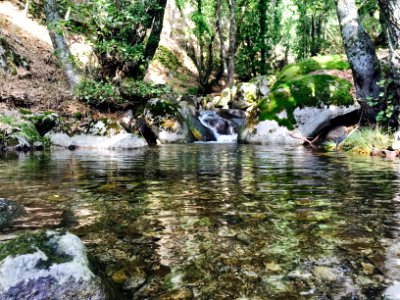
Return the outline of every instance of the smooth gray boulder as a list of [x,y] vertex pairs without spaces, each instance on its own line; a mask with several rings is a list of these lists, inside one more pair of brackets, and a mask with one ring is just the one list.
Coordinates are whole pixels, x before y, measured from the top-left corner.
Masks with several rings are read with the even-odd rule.
[[[317,132],[323,128],[327,128],[333,124],[335,119],[346,115],[356,111],[361,107],[357,104],[349,106],[336,106],[332,105],[323,107],[312,107],[296,108],[294,111],[294,117],[296,122],[295,129],[290,130],[285,126],[280,125],[276,120],[272,120],[258,121],[258,115],[254,115],[252,111],[247,118],[245,124],[240,128],[238,141],[242,143],[259,144],[293,144],[291,145],[302,144],[307,139],[312,139]],[[277,118],[283,120],[287,118],[287,114],[285,110],[277,114]],[[334,127],[341,125],[337,123]]]
[[344,116],[361,108],[359,104],[349,106],[339,106],[331,105],[319,108],[320,107],[305,107],[301,109],[297,107],[294,111],[294,115],[297,125],[297,127],[302,136],[307,137],[313,136],[318,130],[330,122],[337,117]]
[[25,235],[0,245],[0,300],[13,300],[72,299],[84,299],[99,300],[106,299],[101,281],[90,269],[85,247],[77,236],[67,232],[46,231],[38,234]]

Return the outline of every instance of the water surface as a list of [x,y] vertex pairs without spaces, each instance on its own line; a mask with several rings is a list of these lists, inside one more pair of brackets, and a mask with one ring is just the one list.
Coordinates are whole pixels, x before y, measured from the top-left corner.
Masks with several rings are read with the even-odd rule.
[[17,202],[25,207],[26,213],[0,235],[3,240],[17,233],[47,228],[65,228],[80,236],[87,246],[93,263],[115,287],[112,298],[141,299],[363,299],[380,299],[385,288],[400,278],[396,258],[400,252],[399,225],[399,162],[367,157],[358,157],[337,153],[314,153],[301,147],[291,148],[227,144],[193,144],[189,145],[170,145],[124,152],[63,151],[15,156],[8,154],[0,158],[0,196]]

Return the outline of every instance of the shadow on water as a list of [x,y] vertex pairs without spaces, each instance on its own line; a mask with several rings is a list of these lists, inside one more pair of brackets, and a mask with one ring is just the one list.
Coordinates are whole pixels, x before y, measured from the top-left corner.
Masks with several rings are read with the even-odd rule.
[[364,157],[354,157],[336,153],[316,154],[301,148],[273,148],[262,146],[222,144],[196,144],[192,145],[171,145],[125,152],[59,152],[4,158],[0,160],[1,197],[6,197],[23,205],[27,213],[12,224],[3,234],[46,228],[67,228],[82,238],[95,265],[118,290],[112,298],[208,299],[212,298],[293,299],[352,299],[379,299],[389,281],[398,277],[390,268],[389,246],[398,240],[399,163]]

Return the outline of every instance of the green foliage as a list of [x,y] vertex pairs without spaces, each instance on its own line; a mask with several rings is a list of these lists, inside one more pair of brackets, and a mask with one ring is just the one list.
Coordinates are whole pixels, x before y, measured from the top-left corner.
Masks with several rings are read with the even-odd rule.
[[376,122],[383,126],[397,126],[398,122],[397,118],[399,113],[396,108],[396,100],[393,91],[389,89],[394,80],[390,78],[386,79],[382,79],[378,84],[382,91],[377,98],[367,97],[367,103],[370,107],[374,107],[380,109],[376,116]]
[[155,101],[152,101],[148,103],[147,108],[151,113],[154,116],[160,116],[162,117],[168,115],[174,116],[179,118],[180,119],[182,118],[181,115],[178,110],[179,108],[178,104],[175,103],[165,99],[155,99]]
[[142,103],[144,103],[151,98],[158,97],[164,94],[171,92],[170,88],[163,86],[157,86],[141,81],[137,81],[130,79],[125,79],[119,84],[109,82],[89,80],[82,80],[76,89],[75,94],[78,99],[95,107],[103,108],[110,107],[117,107]]
[[101,79],[106,80],[115,77],[117,72],[122,72],[136,79],[142,79],[148,62],[153,57],[147,57],[149,54],[146,47],[150,44],[158,43],[150,33],[156,13],[163,8],[156,0],[150,0],[138,1],[130,0],[112,1],[97,0],[93,1],[84,1],[78,4],[73,7],[73,12],[82,23],[75,23],[73,19],[68,25],[69,29],[75,32],[83,33],[91,43],[100,66],[98,70]]
[[[334,76],[322,74],[323,75],[305,75],[289,81],[280,84],[274,88],[268,97],[261,100],[258,104],[260,111],[259,120],[275,120],[281,125],[292,129],[295,124],[293,113],[296,107],[302,108],[306,106],[317,107],[321,107],[324,105],[343,105],[347,106],[353,104],[354,100],[350,94],[351,85],[348,81]],[[280,118],[276,115],[284,110],[288,113],[286,118]]]
[[[296,23],[297,30],[295,38],[294,49],[293,49],[298,59],[305,59],[311,56],[321,54],[324,49],[329,48],[329,42],[325,33],[329,31],[333,26],[338,28],[338,24],[335,11],[335,2],[332,0],[320,0],[314,1],[292,0],[297,9],[299,17]],[[335,23],[330,22],[332,18],[335,20]],[[332,53],[333,49],[329,49],[330,53]]]
[[239,46],[235,59],[236,72],[241,80],[247,81],[258,75],[264,75],[272,71],[275,58],[273,53],[273,49],[277,44],[281,42],[284,37],[281,32],[282,26],[282,16],[284,9],[284,2],[280,0],[276,1],[263,0],[259,1],[249,0],[238,1],[237,15],[240,21],[238,25],[239,29],[239,36],[237,37]]
[[77,98],[93,106],[97,107],[102,106],[119,105],[123,103],[123,99],[118,88],[111,83],[104,82],[102,81],[98,82],[93,80],[82,80],[76,88],[75,94]]
[[341,149],[352,152],[369,154],[372,149],[387,149],[391,144],[393,140],[393,134],[390,133],[383,130],[382,127],[377,126],[374,128],[363,128],[359,129],[349,136],[346,139],[341,146]]
[[122,96],[127,101],[146,101],[172,92],[172,90],[169,86],[159,85],[155,85],[142,81],[136,81],[132,79],[124,79],[121,83],[119,88]]

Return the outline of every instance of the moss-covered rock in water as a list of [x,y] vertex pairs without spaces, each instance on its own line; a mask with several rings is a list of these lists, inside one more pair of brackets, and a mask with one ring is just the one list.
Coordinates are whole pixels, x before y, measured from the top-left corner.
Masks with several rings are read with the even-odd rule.
[[[12,221],[23,213],[23,208],[18,205],[18,204],[4,198],[0,198],[0,229],[3,229],[9,227]],[[1,244],[0,246],[0,251],[1,253]],[[0,258],[2,254],[0,253]]]
[[206,141],[215,140],[215,138],[212,134],[196,117],[196,107],[191,103],[185,100],[178,102],[159,98],[150,100],[145,109],[144,113],[144,117],[146,124],[151,130],[160,143],[189,143],[195,141]]
[[236,109],[245,109],[249,107],[258,100],[261,94],[256,83],[252,83],[244,82],[246,83],[242,83],[238,84],[236,94],[231,100],[229,103],[230,104],[229,106]]
[[[260,111],[259,116],[259,121],[270,120],[276,120],[281,126],[285,126],[292,129],[296,123],[293,113],[296,108],[311,107],[322,107],[327,105],[346,106],[354,104],[354,100],[350,92],[351,84],[346,80],[330,75],[321,74],[317,75],[306,75],[284,82],[279,85],[274,87],[269,96],[261,100],[258,105]],[[286,116],[278,115],[285,110]]]
[[28,111],[22,111],[24,110],[20,111],[24,115],[26,119],[33,123],[38,133],[42,136],[43,136],[52,129],[58,125],[59,120],[59,116],[55,113],[50,111],[51,112],[44,112],[33,114]]
[[35,234],[23,235],[6,243],[0,244],[0,299],[4,300],[19,299],[25,299],[28,294],[36,299],[105,299],[102,285],[99,278],[93,274],[90,270],[85,248],[79,238],[73,234],[53,231],[48,231]]
[[146,106],[144,113],[145,122],[161,143],[185,143],[192,142],[194,139],[182,115],[179,110],[180,108],[176,102],[164,99],[155,98],[150,100]]
[[[39,129],[45,133],[51,122],[49,120],[53,120],[53,115],[41,114],[25,114],[12,113],[8,114],[0,114],[0,142],[4,149],[21,151],[22,150],[42,149],[44,146],[48,146],[48,140],[38,131],[38,127],[34,124],[40,124]],[[48,119],[49,122],[43,121]]]
[[320,70],[334,70],[332,69],[341,70],[345,70],[350,68],[349,62],[345,61],[344,56],[338,55],[329,55],[325,56],[319,56],[308,59],[295,64],[291,64],[284,67],[276,76],[276,81],[272,89],[273,90],[275,89],[283,82],[294,79],[300,76],[306,75],[312,72]]

